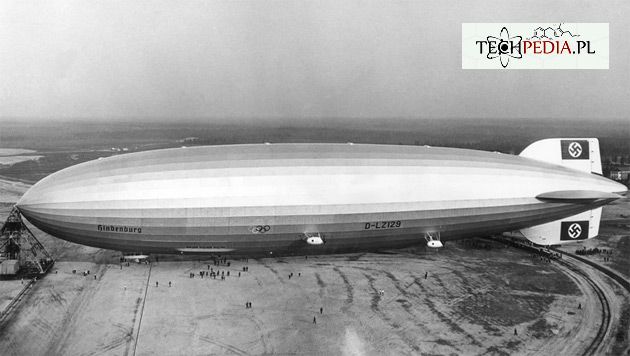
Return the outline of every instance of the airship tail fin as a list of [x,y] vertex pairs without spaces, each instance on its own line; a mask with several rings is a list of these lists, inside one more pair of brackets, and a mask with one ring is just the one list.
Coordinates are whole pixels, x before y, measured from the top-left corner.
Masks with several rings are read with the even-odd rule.
[[552,138],[537,141],[526,147],[520,154],[520,156],[532,159],[565,166],[579,171],[583,171],[591,173],[602,174],[602,170],[599,146],[599,142],[597,138]]
[[565,190],[563,191],[553,191],[540,194],[535,198],[543,201],[556,202],[580,203],[579,202],[587,203],[604,200],[611,201],[622,198],[624,197],[618,194],[599,191],[583,190]]
[[520,231],[522,235],[532,242],[539,245],[553,245],[589,239],[598,236],[602,209],[601,207],[562,219],[540,225],[522,229]]

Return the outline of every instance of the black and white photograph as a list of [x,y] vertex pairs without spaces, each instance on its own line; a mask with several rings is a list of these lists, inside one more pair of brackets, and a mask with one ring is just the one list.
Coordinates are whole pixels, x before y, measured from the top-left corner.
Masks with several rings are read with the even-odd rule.
[[630,1],[369,0],[1,0],[0,5],[0,356],[61,355],[424,355],[630,355]]

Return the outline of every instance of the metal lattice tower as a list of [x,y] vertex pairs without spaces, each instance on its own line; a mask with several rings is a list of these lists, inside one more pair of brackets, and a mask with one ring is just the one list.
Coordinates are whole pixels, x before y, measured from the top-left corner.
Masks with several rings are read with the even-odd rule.
[[20,274],[42,274],[47,272],[54,262],[50,254],[46,251],[44,247],[35,237],[22,220],[19,210],[15,206],[0,230],[0,255],[4,259],[19,260]]

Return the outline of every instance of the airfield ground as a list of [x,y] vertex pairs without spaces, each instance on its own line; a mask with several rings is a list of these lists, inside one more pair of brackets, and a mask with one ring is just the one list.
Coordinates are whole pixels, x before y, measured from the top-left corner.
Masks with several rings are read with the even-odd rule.
[[[485,241],[449,243],[440,251],[428,251],[423,248],[367,254],[230,261],[230,266],[215,266],[211,260],[176,260],[161,256],[158,263],[119,265],[117,253],[78,245],[56,239],[34,229],[36,235],[57,260],[52,272],[34,285],[0,327],[0,354],[7,355],[81,354],[101,355],[248,354],[375,354],[579,354],[597,331],[601,310],[592,289],[582,280],[557,264],[545,262],[520,250]],[[627,198],[605,212],[602,237],[586,243],[600,243],[615,249],[615,260],[629,256],[627,218],[622,216],[630,205]],[[615,322],[602,349],[610,354],[628,351],[627,328],[618,318],[628,311],[628,297],[603,277],[593,273],[610,296]],[[0,187],[0,219],[4,221],[13,203],[28,186],[3,180]],[[20,287],[19,282],[0,281],[0,301],[9,300]],[[207,271],[208,267],[231,273],[227,280],[200,278],[199,271]],[[253,302],[251,309],[244,308],[247,301]],[[621,261],[615,268],[626,269]]]
[[[215,266],[206,261],[179,261],[124,265],[87,262],[58,262],[53,273],[41,280],[13,314],[4,328],[0,348],[5,354],[231,354],[449,354],[510,353],[546,350],[553,339],[570,339],[573,346],[595,333],[599,315],[597,305],[589,306],[589,289],[583,290],[554,265],[537,260],[519,251],[497,245],[494,249],[469,250],[458,247],[439,253],[396,253],[234,261],[229,266]],[[231,272],[227,280],[199,278],[199,271],[206,271],[209,263],[211,268]],[[247,301],[254,303],[251,309],[244,308]],[[249,266],[249,272],[242,272],[242,266]]]

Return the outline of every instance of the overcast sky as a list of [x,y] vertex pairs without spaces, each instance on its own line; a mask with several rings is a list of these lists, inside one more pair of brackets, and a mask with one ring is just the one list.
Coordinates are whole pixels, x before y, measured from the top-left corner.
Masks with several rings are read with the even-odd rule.
[[[220,118],[405,117],[438,118],[630,118],[630,1],[496,1],[419,1],[415,2],[334,0],[317,2],[295,1],[40,1],[0,1],[0,117],[79,118]],[[505,71],[461,69],[461,22],[610,22],[610,70]]]

